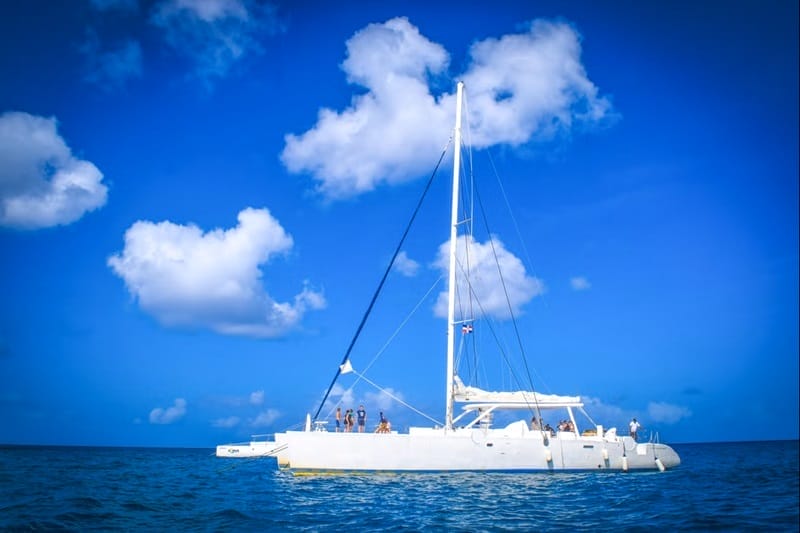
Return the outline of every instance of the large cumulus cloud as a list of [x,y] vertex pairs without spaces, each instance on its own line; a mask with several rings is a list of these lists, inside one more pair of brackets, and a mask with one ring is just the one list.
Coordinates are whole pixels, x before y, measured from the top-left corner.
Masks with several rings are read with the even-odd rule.
[[293,247],[293,240],[267,209],[246,208],[238,214],[238,226],[226,230],[220,229],[205,232],[195,225],[181,225],[168,221],[159,222],[141,221],[135,223],[126,231],[124,250],[110,257],[108,263],[112,270],[125,281],[127,287],[142,308],[167,326],[205,327],[220,333],[261,337],[278,337],[297,327],[307,311],[325,307],[324,296],[305,285],[289,302],[278,302],[265,291],[262,267],[277,255],[285,254]]
[[[311,174],[318,192],[330,199],[346,198],[372,190],[380,185],[406,182],[428,172],[452,129],[455,103],[453,94],[434,95],[434,83],[448,72],[449,54],[442,46],[429,40],[405,18],[394,18],[382,24],[371,24],[358,32],[347,42],[347,57],[342,66],[349,82],[366,88],[366,92],[354,97],[349,107],[341,111],[321,108],[316,125],[304,133],[287,135],[281,159],[290,172]],[[610,112],[609,100],[599,95],[597,87],[589,80],[580,59],[580,37],[571,25],[541,20],[530,24],[525,32],[477,42],[471,47],[468,68],[456,78],[466,81],[470,119],[467,126],[473,146],[478,148],[501,144],[516,146],[535,140],[547,139],[570,130],[576,123],[589,124],[603,120]]]
[[102,183],[103,175],[93,163],[74,157],[63,138],[58,134],[56,118],[47,118],[23,112],[7,112],[0,115],[0,225],[24,229],[34,229],[69,224],[79,219],[85,214],[104,205],[107,198],[107,186]]

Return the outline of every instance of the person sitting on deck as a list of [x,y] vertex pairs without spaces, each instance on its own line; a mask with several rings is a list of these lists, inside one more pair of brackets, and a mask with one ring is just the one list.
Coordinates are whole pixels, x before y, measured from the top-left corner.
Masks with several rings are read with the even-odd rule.
[[389,433],[391,429],[391,425],[384,415],[384,414],[381,410],[380,415],[380,421],[378,426],[375,432],[378,433]]
[[531,421],[531,430],[538,431],[540,428],[540,424],[536,417],[534,416]]

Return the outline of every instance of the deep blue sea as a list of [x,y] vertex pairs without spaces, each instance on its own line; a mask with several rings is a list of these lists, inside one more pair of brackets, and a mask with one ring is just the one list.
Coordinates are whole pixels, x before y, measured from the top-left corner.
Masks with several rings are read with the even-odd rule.
[[684,462],[679,468],[663,473],[499,474],[419,474],[297,477],[277,470],[274,459],[220,459],[207,449],[94,448],[84,447],[0,447],[0,530],[296,531],[435,530],[448,531],[633,531],[662,530],[727,531],[799,531],[800,492],[797,441],[674,445]]

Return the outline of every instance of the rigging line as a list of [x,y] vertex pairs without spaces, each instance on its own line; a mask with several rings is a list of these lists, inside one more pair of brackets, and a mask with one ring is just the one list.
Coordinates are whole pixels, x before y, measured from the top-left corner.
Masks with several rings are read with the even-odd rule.
[[[488,158],[496,179],[503,198],[520,242],[528,264],[529,264],[534,277],[538,277],[536,274],[536,270],[532,261],[518,224],[502,182],[492,157],[491,151],[487,149]],[[549,308],[549,304],[545,294],[543,292],[542,297],[545,303],[545,306]]]
[[[487,234],[489,235],[489,239],[500,279],[506,299],[514,330],[522,356],[523,363],[526,371],[531,390],[534,394],[533,397],[536,414],[541,418],[541,412],[535,392],[536,392],[531,375],[531,374],[515,315],[509,298],[508,291],[502,271],[499,267],[499,261],[497,255],[493,237],[489,227],[488,222],[481,198],[476,189],[476,196],[478,204]],[[517,379],[515,374],[512,370],[512,376]],[[518,380],[518,384],[521,388],[523,386]],[[512,368],[509,363],[509,368]]]
[[[538,279],[538,276],[524,240],[504,187],[491,154],[491,150],[487,149],[487,155],[503,198],[509,213],[528,264],[534,277]],[[550,388],[537,370],[533,367],[533,372],[544,386],[545,391],[552,392]],[[545,308],[550,309],[549,301],[546,293],[542,292],[541,295]]]
[[[463,94],[464,106],[464,113],[467,118],[465,128],[464,142],[468,148],[468,157],[469,175],[472,179],[470,181],[471,197],[473,197],[475,184],[474,177],[474,166],[471,136],[471,131],[469,117],[469,105],[467,93],[465,90]],[[474,202],[472,202],[469,214],[469,234],[473,235],[474,206]]]
[[419,410],[410,405],[391,393],[387,390],[381,387],[364,376],[355,371],[352,371],[358,376],[365,381],[380,391],[396,401],[401,404],[438,425],[443,425],[443,423],[433,418]]
[[[482,317],[486,318],[486,323],[490,332],[496,343],[499,351],[507,365],[514,379],[518,386],[522,387],[522,382],[517,376],[511,361],[502,345],[501,340],[494,328],[491,321],[489,319],[489,315],[485,310],[481,302],[477,297],[477,295],[470,281],[467,280],[468,289],[474,298],[480,311]],[[463,267],[461,267],[462,273],[463,271]],[[461,266],[459,262],[459,267]]]
[[[423,296],[382,347],[365,367],[362,372],[366,374],[371,367],[389,346],[393,340],[398,334],[436,287],[437,287],[444,276],[442,274],[428,290],[424,296]],[[353,373],[356,374],[357,378],[347,390],[346,392],[350,392],[354,389],[361,377],[362,376],[354,371]],[[338,403],[332,407],[327,416],[330,417]]]
[[363,373],[366,373],[388,347],[389,345],[416,312],[423,303],[428,297],[434,289],[438,286],[444,275],[440,275],[439,277],[428,290],[394,332],[369,363],[363,368]]
[[313,418],[316,421],[336,381],[341,373],[341,365],[345,364],[369,316],[398,255],[416,217],[421,207],[422,203],[430,188],[448,148],[452,141],[452,137],[445,147],[429,179],[396,249],[360,323],[332,380]]

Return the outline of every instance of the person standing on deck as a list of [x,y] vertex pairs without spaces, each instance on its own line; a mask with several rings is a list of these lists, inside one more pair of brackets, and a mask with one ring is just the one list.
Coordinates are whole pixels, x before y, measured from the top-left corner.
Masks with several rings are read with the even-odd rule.
[[637,441],[637,436],[638,430],[641,426],[638,422],[636,418],[633,418],[631,422],[630,423],[630,436],[635,440],[633,441]]
[[340,428],[342,419],[341,407],[337,407],[335,415],[336,428],[336,432],[340,432]]
[[360,433],[364,432],[366,423],[366,412],[363,405],[360,405],[357,411],[358,428],[358,432]]

